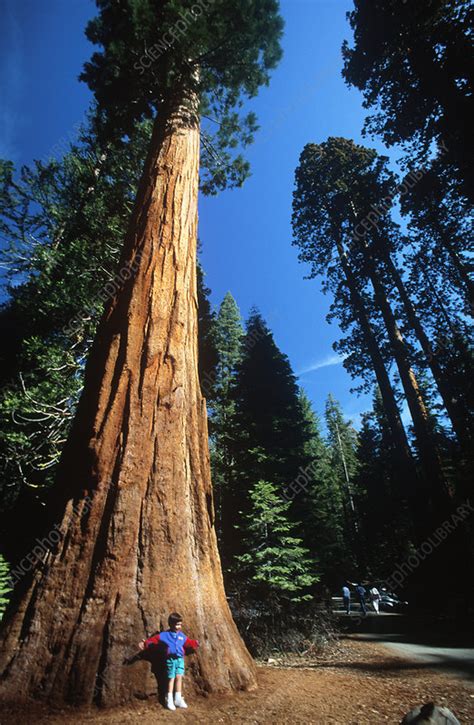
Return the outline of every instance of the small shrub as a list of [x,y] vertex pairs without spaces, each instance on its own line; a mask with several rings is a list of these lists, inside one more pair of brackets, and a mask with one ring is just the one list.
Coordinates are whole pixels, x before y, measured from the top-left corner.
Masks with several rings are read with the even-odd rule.
[[255,601],[250,600],[241,595],[234,594],[228,598],[231,610],[240,633],[252,655],[257,658],[264,658],[277,654],[295,654],[313,656],[321,654],[328,645],[336,640],[337,634],[335,619],[328,605],[324,600],[296,603],[282,602],[277,600]]

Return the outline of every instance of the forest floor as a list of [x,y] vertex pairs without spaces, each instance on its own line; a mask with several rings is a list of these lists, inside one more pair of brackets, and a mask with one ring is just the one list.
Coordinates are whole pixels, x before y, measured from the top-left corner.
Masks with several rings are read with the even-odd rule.
[[474,683],[460,673],[441,670],[432,664],[398,654],[384,645],[349,637],[340,640],[321,656],[295,656],[277,657],[270,663],[258,663],[259,689],[253,692],[230,695],[213,695],[206,698],[186,694],[189,710],[166,711],[154,698],[145,702],[139,701],[109,711],[94,709],[83,710],[51,709],[36,704],[28,709],[0,709],[0,725],[31,723],[58,725],[112,725],[126,724],[153,725],[158,722],[196,723],[208,725],[216,723],[280,724],[367,725],[396,724],[416,705],[432,701],[450,708],[463,725],[474,724]]

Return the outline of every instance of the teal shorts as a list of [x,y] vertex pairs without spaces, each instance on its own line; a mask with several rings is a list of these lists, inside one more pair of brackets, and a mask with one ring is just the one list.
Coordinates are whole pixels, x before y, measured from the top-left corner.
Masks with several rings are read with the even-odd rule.
[[180,657],[176,658],[167,658],[166,662],[168,679],[173,679],[177,675],[184,675],[185,670],[184,663],[184,657]]

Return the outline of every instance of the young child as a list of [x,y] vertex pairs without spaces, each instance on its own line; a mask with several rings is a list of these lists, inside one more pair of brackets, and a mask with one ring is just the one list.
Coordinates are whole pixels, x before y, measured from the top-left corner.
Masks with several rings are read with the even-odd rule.
[[[141,651],[151,646],[159,646],[166,647],[166,664],[168,680],[167,705],[167,709],[172,710],[179,708],[188,708],[184,700],[182,694],[182,679],[184,675],[184,655],[198,648],[199,644],[197,640],[189,639],[182,631],[182,616],[175,611],[169,615],[168,621],[169,629],[152,636],[147,639],[141,641],[138,645]],[[173,691],[175,690],[174,703],[173,700]]]

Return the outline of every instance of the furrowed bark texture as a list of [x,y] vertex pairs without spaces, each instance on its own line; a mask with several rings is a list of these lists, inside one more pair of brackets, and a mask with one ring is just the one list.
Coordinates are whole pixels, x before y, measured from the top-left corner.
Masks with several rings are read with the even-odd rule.
[[139,639],[167,625],[168,612],[176,610],[184,615],[184,631],[202,642],[198,655],[193,655],[187,668],[196,689],[214,691],[255,687],[255,666],[236,629],[225,597],[215,533],[208,449],[206,406],[199,387],[197,359],[196,235],[199,155],[199,130],[195,98],[184,93],[159,114],[122,257],[123,287],[115,296],[103,318],[87,364],[85,385],[73,429],[62,459],[57,490],[61,492],[59,525],[52,530],[59,541],[37,566],[34,575],[9,612],[2,633],[3,645],[0,666],[4,673],[1,688],[5,698],[18,700],[33,696],[58,701],[115,705],[137,695],[156,691],[156,682],[146,661],[125,667],[122,659],[136,650]]

